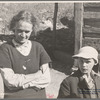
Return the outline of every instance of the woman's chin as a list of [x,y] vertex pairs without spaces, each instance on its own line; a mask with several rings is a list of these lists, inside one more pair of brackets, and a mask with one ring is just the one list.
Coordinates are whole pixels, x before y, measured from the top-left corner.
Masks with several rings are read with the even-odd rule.
[[27,40],[26,39],[24,40],[19,41],[20,44],[24,44]]

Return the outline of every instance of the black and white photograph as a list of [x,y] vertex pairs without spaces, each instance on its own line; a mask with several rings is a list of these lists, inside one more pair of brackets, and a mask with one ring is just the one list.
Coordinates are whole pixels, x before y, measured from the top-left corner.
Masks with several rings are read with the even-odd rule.
[[100,39],[100,2],[88,1],[77,1],[79,2],[71,1],[11,1],[9,2],[5,1],[1,1],[0,4],[0,99],[45,99],[80,98],[93,99],[100,98]]

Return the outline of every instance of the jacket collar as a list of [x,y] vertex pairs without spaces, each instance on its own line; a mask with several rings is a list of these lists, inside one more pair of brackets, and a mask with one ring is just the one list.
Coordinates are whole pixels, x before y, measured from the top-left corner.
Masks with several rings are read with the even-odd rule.
[[[86,84],[86,82],[84,78],[82,77],[83,75],[79,69],[72,75],[73,77],[73,75],[79,78],[79,87],[82,88],[88,88]],[[92,70],[91,73],[92,77],[94,81],[94,83],[97,82],[96,78],[97,77],[99,76],[98,73],[97,73]],[[97,84],[98,84],[99,83],[97,83]],[[99,89],[100,89],[100,88],[99,87]]]
[[[79,69],[73,74],[71,74],[80,78],[84,75],[83,74]],[[94,80],[96,76],[100,76],[99,74],[92,70],[91,73],[91,74],[93,78]]]
[[[98,93],[98,98],[100,98],[100,75],[92,70],[92,74],[93,76],[92,75],[95,85],[96,85],[97,95]],[[87,88],[87,84],[86,86],[84,79],[83,80],[82,75],[83,75],[80,70],[77,70],[74,74],[78,77],[80,82],[79,82],[78,86],[82,89],[86,88],[85,89]]]

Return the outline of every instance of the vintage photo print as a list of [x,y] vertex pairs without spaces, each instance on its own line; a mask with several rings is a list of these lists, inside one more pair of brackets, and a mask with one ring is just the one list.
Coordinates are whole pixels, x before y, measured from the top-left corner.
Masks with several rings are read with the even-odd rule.
[[84,98],[89,99],[100,98],[100,63],[99,65],[100,59],[100,45],[99,47],[100,41],[100,2],[88,1],[0,1],[0,99],[59,99],[66,98],[64,99],[71,98]]

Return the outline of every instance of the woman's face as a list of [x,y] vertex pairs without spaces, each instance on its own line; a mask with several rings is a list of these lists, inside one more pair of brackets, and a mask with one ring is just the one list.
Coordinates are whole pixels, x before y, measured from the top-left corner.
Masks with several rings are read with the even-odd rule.
[[16,42],[20,43],[21,44],[25,43],[30,37],[32,30],[32,24],[29,23],[25,21],[18,21],[20,22],[16,23],[15,29],[15,33],[13,34],[15,34],[15,38]]
[[92,70],[93,66],[97,64],[95,63],[94,59],[91,58],[91,59],[78,58],[78,63],[80,71],[84,74],[89,74]]

